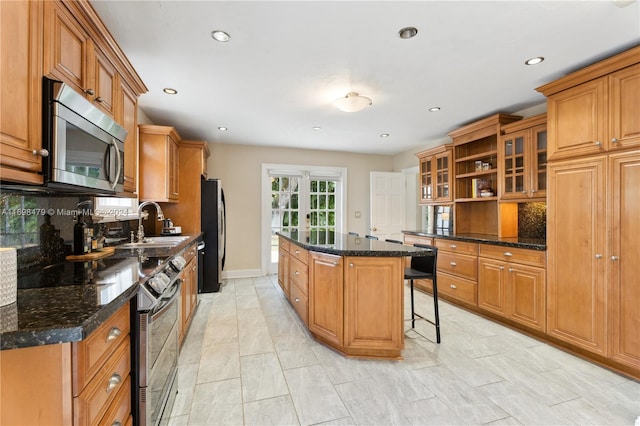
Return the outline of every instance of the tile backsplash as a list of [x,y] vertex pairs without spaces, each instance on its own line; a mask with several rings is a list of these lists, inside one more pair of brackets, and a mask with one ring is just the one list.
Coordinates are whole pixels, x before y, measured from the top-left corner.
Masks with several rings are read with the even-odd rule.
[[531,202],[527,203],[518,203],[518,237],[521,238],[546,239],[546,203],[542,202]]

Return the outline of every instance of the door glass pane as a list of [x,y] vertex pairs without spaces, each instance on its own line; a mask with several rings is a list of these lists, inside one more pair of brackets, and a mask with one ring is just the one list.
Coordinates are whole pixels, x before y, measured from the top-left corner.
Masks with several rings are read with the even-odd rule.
[[523,137],[519,137],[514,141],[516,142],[515,153],[518,154],[523,154],[524,150],[524,139]]
[[271,226],[272,230],[271,245],[271,262],[278,262],[278,237],[274,234],[279,231],[284,231],[288,232],[297,227],[299,214],[298,210],[299,206],[299,188],[300,178],[296,177],[285,177],[273,176],[271,179]]

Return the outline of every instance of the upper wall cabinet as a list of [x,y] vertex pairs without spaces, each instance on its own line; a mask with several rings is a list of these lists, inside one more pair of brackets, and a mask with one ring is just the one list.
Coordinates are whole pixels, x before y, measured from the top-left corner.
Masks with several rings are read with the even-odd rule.
[[502,126],[504,134],[500,139],[500,143],[498,147],[498,172],[499,182],[498,189],[501,200],[520,201],[532,201],[536,200],[545,201],[546,197],[547,138],[546,113]]
[[547,105],[549,140],[549,160],[620,150],[640,145],[640,67],[640,46],[639,46],[571,74],[537,89],[548,98]]
[[0,41],[0,180],[36,184],[43,184],[41,151],[42,145],[42,83],[43,3],[35,1],[0,1],[0,26],[3,32]]
[[447,144],[415,154],[419,158],[420,187],[420,204],[441,203],[453,202],[453,192],[451,188],[452,160],[452,144]]
[[139,160],[140,172],[140,201],[147,200],[161,202],[178,202],[179,190],[179,148],[181,139],[175,128],[167,126],[145,125],[139,125],[140,156]]

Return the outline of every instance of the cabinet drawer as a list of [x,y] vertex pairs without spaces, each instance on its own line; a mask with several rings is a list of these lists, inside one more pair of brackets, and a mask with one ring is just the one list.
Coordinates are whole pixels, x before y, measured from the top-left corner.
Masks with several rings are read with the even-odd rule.
[[308,251],[296,245],[292,244],[293,245],[290,245],[289,251],[291,255],[299,260],[306,265],[308,264]]
[[437,277],[439,294],[443,294],[467,303],[477,306],[477,283],[457,277],[442,273],[439,273]]
[[429,245],[433,245],[433,238],[429,237],[419,236],[407,234],[405,234],[404,237],[404,243],[408,245],[421,244]]
[[97,424],[104,415],[109,406],[123,386],[129,387],[128,379],[131,361],[129,340],[125,340],[117,349],[96,375],[87,385],[85,389],[73,400],[74,410],[74,425],[82,425]]
[[459,253],[471,255],[478,255],[478,244],[476,243],[467,242],[451,240],[435,239],[435,245],[440,251],[444,251],[454,253]]
[[290,242],[284,238],[283,237],[279,237],[279,247],[280,249],[288,252],[290,249]]
[[308,325],[308,298],[296,284],[292,284],[289,289],[290,293],[289,298],[290,302],[303,322]]
[[444,272],[474,281],[477,281],[477,257],[466,255],[454,254],[447,252],[440,252],[438,255],[437,270]]
[[546,253],[545,251],[532,250],[519,248],[504,247],[492,245],[480,244],[480,256],[482,257],[522,264],[541,267],[545,267]]
[[91,379],[96,374],[118,345],[125,340],[129,342],[130,322],[129,304],[125,304],[86,339],[72,344],[73,364],[73,395],[77,396]]
[[110,405],[106,413],[99,424],[108,425],[125,425],[131,413],[131,395],[130,376],[128,376],[121,387],[112,403]]
[[296,258],[294,257],[290,257],[289,270],[289,277],[291,282],[295,282],[298,286],[304,293],[304,294],[308,294],[308,266]]
[[186,263],[187,263],[191,262],[189,261],[194,258],[197,252],[197,243],[195,243],[187,247],[183,254],[184,260],[185,258]]

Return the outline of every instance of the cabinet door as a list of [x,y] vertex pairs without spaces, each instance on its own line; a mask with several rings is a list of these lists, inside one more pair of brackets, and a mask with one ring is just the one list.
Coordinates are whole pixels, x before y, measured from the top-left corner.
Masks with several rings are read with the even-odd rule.
[[451,201],[453,197],[450,188],[451,188],[450,183],[452,159],[452,153],[450,151],[436,155],[434,160],[435,166],[435,176],[436,198],[437,201]]
[[609,220],[611,233],[611,241],[607,259],[609,266],[609,311],[610,327],[609,332],[610,358],[635,368],[640,368],[640,311],[638,306],[640,299],[640,264],[638,257],[640,246],[638,235],[640,235],[640,192],[637,187],[640,180],[640,151],[629,152],[631,153],[611,155],[610,162],[610,188],[609,192],[611,209]]
[[488,259],[480,258],[479,265],[478,292],[478,307],[500,315],[506,317],[507,315],[507,277],[505,269],[505,263]]
[[622,149],[640,145],[640,63],[614,73],[610,75],[609,79],[610,83],[610,115],[608,145],[609,149]]
[[135,196],[137,192],[138,160],[138,145],[137,110],[137,97],[133,92],[125,83],[121,81],[120,86],[118,105],[116,109],[116,119],[127,132],[127,136],[124,142],[124,191]]
[[62,2],[52,1],[45,1],[45,40],[49,40],[44,47],[44,73],[50,77],[65,82],[80,93],[95,94],[95,88],[87,85],[90,73],[88,69],[89,55],[92,49],[89,37],[78,22],[73,18]]
[[309,270],[310,277],[309,282],[309,292],[308,301],[309,305],[308,320],[309,331],[336,346],[342,346],[343,338],[343,266],[342,257],[333,255],[311,252]]
[[33,2],[1,1],[0,6],[0,25],[2,29],[0,40],[0,153],[0,179],[15,182],[43,184],[41,156],[32,154],[42,149],[42,48],[43,2]]
[[403,279],[404,275],[403,258],[397,258],[345,257],[344,284],[344,335],[344,345],[348,353],[367,355],[360,352],[374,349],[380,353],[387,351],[392,354],[399,353],[403,346],[403,300],[404,290]]
[[547,179],[547,125],[542,125],[531,128],[531,145],[529,150],[530,156],[528,163],[529,171],[528,170],[530,185],[530,197],[535,198],[546,199]]
[[422,203],[427,203],[433,201],[434,197],[433,178],[433,165],[431,160],[431,156],[420,159],[420,192],[421,190],[420,201]]
[[527,163],[528,159],[526,153],[531,143],[531,133],[529,129],[521,132],[508,135],[502,138],[499,154],[501,161],[501,167],[499,171],[501,177],[500,181],[502,185],[501,199],[519,199],[528,196],[530,181],[527,168]]
[[547,216],[554,219],[547,224],[548,263],[547,286],[547,334],[601,355],[606,355],[605,326],[605,284],[604,279],[605,261],[605,181],[606,157],[599,157],[554,163],[549,166],[550,182]]
[[94,50],[93,61],[94,59],[92,70],[94,74],[92,80],[94,83],[94,95],[89,97],[97,107],[113,118],[115,115],[114,110],[117,94],[117,85],[119,81],[115,68],[101,51]]
[[545,277],[546,273],[545,269],[525,266],[516,264],[507,264],[508,288],[508,299],[506,304],[508,309],[508,317],[513,320],[522,324],[541,331],[545,332],[546,293]]
[[607,123],[606,107],[607,79],[603,77],[560,92],[548,98],[549,159],[566,158],[572,156],[604,152],[605,127]]
[[283,291],[288,298],[289,294],[289,253],[281,248],[279,250],[278,273],[278,282]]
[[168,163],[169,167],[168,174],[168,186],[169,192],[166,197],[177,202],[179,194],[179,172],[178,174],[179,158],[178,143],[173,138],[169,138],[168,149]]

